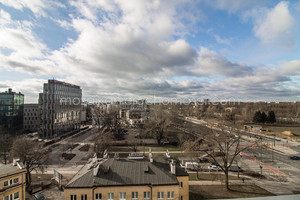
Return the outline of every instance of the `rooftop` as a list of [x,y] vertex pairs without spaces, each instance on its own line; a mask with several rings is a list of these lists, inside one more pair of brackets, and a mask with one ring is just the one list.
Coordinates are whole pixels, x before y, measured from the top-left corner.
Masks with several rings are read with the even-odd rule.
[[15,173],[20,171],[25,170],[19,165],[20,166],[16,165],[13,165],[12,163],[10,164],[5,164],[7,165],[1,164],[0,165],[0,177]]
[[154,158],[154,161],[151,163],[147,158],[141,159],[124,159],[118,158],[98,159],[96,163],[92,167],[92,163],[85,165],[71,180],[67,185],[66,188],[78,187],[79,188],[83,187],[104,186],[136,185],[178,185],[177,176],[189,176],[183,169],[176,165],[176,174],[172,174],[170,170],[170,164],[171,160],[164,157]]

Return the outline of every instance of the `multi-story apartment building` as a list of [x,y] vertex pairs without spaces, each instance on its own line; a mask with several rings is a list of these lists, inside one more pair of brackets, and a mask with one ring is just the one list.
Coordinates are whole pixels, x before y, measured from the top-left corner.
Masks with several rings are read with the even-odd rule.
[[0,93],[0,125],[10,130],[15,130],[22,129],[23,127],[23,113],[24,99],[24,95],[19,92],[20,93],[13,92],[12,89],[8,89],[8,91]]
[[132,156],[127,159],[121,158],[114,158],[100,159],[94,158],[75,175],[66,186],[64,192],[64,196],[65,200],[109,200],[118,199],[123,200],[127,199],[142,200],[158,199],[159,200],[165,199],[172,200],[189,200],[189,187],[188,183],[189,177],[187,172],[171,159],[164,157],[158,157],[154,159],[151,156],[148,160],[142,156]]
[[39,94],[39,114],[40,112],[39,121],[39,126],[38,130],[40,138],[51,138],[62,135],[68,132],[76,130],[80,130],[81,114],[81,105],[82,91],[79,86],[55,80],[48,80],[48,83],[44,83],[43,92]]
[[26,180],[26,170],[22,168],[20,164],[19,163],[14,161],[14,164],[0,165],[0,199],[7,200],[25,200]]
[[24,108],[23,125],[23,130],[26,132],[37,132],[38,128],[38,124],[39,120],[38,121],[39,113],[38,104],[24,104]]
[[129,124],[132,126],[136,126],[144,123],[148,118],[150,110],[149,105],[147,105],[146,100],[139,100],[135,101],[129,101],[121,102],[120,106],[121,108],[119,112],[119,114],[120,118],[124,120]]

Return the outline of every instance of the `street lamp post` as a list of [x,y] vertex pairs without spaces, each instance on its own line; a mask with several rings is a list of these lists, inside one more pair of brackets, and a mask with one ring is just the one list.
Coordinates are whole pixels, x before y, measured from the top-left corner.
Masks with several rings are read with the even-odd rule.
[[261,171],[260,176],[260,180],[262,177],[262,171],[263,165],[262,167],[262,162],[260,162],[260,169]]
[[239,174],[240,170],[239,169],[238,160],[236,160],[236,162],[238,170],[238,177],[239,179]]

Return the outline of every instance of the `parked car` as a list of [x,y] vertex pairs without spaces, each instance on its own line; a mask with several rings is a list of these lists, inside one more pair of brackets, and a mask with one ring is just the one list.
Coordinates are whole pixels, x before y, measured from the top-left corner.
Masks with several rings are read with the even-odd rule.
[[300,160],[300,156],[290,156],[289,158],[293,160]]
[[204,157],[199,159],[200,163],[205,163],[210,161],[206,158]]
[[208,169],[214,171],[221,171],[222,170],[220,166],[215,165],[211,164],[213,165],[208,166]]
[[37,200],[46,200],[46,199],[43,194],[39,193],[37,193],[33,195],[34,199]]
[[238,165],[232,164],[230,167],[230,171],[235,172],[243,172],[244,170],[240,167]]

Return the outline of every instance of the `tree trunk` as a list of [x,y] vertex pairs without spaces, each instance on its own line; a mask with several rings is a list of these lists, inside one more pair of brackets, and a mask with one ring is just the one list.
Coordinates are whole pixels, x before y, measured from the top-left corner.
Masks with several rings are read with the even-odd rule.
[[225,178],[226,188],[228,192],[230,190],[229,185],[229,181],[228,172],[228,168],[226,168],[225,171]]
[[31,175],[30,170],[27,166],[26,169],[26,187],[28,192],[31,188]]

